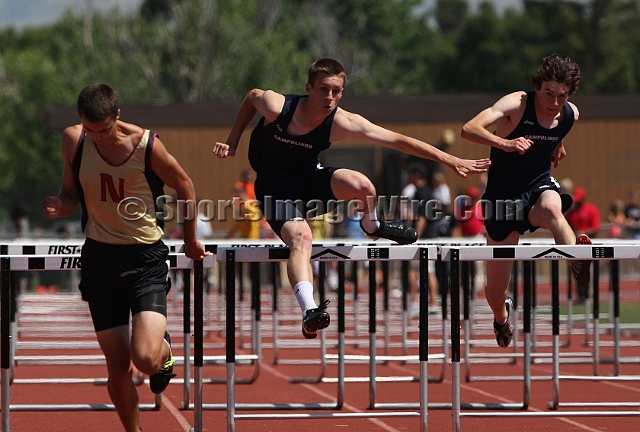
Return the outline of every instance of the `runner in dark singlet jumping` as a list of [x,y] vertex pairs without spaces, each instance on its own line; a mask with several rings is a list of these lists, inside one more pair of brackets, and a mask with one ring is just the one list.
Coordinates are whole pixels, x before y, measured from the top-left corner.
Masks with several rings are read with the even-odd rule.
[[[590,239],[584,234],[577,239],[563,215],[571,205],[571,196],[560,194],[560,187],[554,178],[550,176],[552,162],[555,168],[566,154],[563,139],[578,118],[578,108],[567,100],[578,90],[580,79],[579,66],[568,57],[553,54],[545,58],[536,75],[531,78],[534,90],[529,92],[520,91],[506,95],[465,124],[462,130],[462,137],[477,143],[491,146],[491,166],[489,170],[487,187],[483,199],[492,205],[485,205],[485,224],[488,238],[487,243],[491,245],[515,245],[526,231],[534,231],[540,227],[550,230],[557,244],[591,244]],[[507,348],[512,338],[512,328],[509,316],[514,302],[506,295],[513,261],[488,261],[486,296],[494,315],[494,332],[499,346]],[[589,261],[570,261],[572,271],[580,286],[589,282]],[[495,134],[490,133],[487,128],[496,122]]]
[[417,241],[417,232],[405,223],[379,220],[375,210],[375,188],[369,179],[361,173],[343,168],[325,168],[318,164],[318,154],[329,147],[331,142],[350,137],[376,143],[427,159],[435,160],[449,167],[462,177],[471,174],[485,172],[489,164],[488,159],[464,160],[443,152],[424,142],[396,133],[373,124],[361,116],[346,111],[338,107],[347,76],[340,63],[331,59],[320,59],[310,66],[305,96],[283,95],[269,90],[253,89],[246,96],[226,143],[216,143],[212,151],[220,158],[235,156],[241,136],[257,111],[263,117],[251,135],[249,151],[250,162],[257,175],[255,190],[264,215],[275,232],[291,248],[287,265],[288,275],[303,314],[302,334],[307,338],[316,338],[317,331],[327,327],[330,321],[325,304],[318,306],[313,297],[311,258],[312,242],[311,229],[304,219],[307,215],[293,204],[279,201],[300,199],[303,206],[313,200],[324,205],[330,200],[357,201],[364,204],[359,210],[362,228],[369,236],[386,238],[405,244]]

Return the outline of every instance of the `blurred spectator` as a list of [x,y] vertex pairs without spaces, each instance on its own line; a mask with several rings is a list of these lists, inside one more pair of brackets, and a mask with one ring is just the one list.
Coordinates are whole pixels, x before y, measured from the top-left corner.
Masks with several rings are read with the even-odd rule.
[[[417,204],[417,214],[411,216],[411,223],[418,233],[420,239],[434,238],[438,236],[437,231],[437,225],[435,221],[429,220],[426,203],[433,199],[433,193],[426,179],[427,173],[423,165],[419,164],[410,165],[408,172],[409,176],[409,181],[417,188],[413,199]],[[429,314],[437,314],[439,311],[439,302],[438,298],[439,286],[436,275],[435,262],[429,260],[428,269],[428,281],[429,291],[428,308]],[[419,288],[419,261],[415,260],[410,263],[409,281],[412,303],[411,315],[416,316],[419,312],[419,305],[417,301],[417,292]]]
[[438,171],[433,173],[431,177],[431,186],[433,193],[433,198],[440,201],[446,207],[450,206],[451,202],[451,195],[450,190],[447,184],[443,173]]
[[210,218],[205,212],[205,206],[198,205],[198,211],[196,223],[196,237],[200,240],[204,240],[213,238],[213,230],[211,225]]
[[[451,129],[444,129],[441,134],[440,140],[434,144],[435,147],[445,152],[450,152],[451,146],[455,143],[456,133]],[[442,165],[439,163],[432,160],[422,160],[422,163],[424,163],[428,173],[431,174],[442,171]]]
[[317,216],[313,218],[307,219],[307,223],[310,225],[313,239],[316,240],[332,238],[333,236],[333,231],[332,216],[329,214],[323,214]]
[[[478,201],[480,197],[480,192],[478,188],[471,186],[466,189],[465,194],[468,198],[461,196],[457,198],[459,201],[455,207],[456,211],[455,218],[457,221],[461,235],[465,237],[477,238],[479,241],[484,240],[485,236],[484,218],[482,211],[482,207]],[[483,289],[486,282],[485,277],[485,265],[484,261],[474,261],[474,286],[477,291]]]
[[357,206],[348,206],[346,203],[340,206],[337,211],[345,216],[341,223],[335,225],[335,230],[333,233],[334,237],[339,238],[361,239],[366,237],[360,225],[360,221],[361,217]]
[[434,173],[431,178],[430,185],[432,189],[433,198],[441,203],[441,207],[438,211],[442,212],[442,217],[434,222],[436,226],[435,231],[437,237],[449,237],[453,236],[453,232],[456,225],[456,222],[451,209],[451,195],[449,186],[446,183],[443,173],[438,171]]
[[[28,210],[26,206],[20,205],[16,205],[11,213],[8,229],[9,234],[18,238],[24,238],[29,237],[29,227]],[[31,282],[31,273],[27,271],[14,271],[10,273],[10,284],[12,288],[11,292],[11,311],[17,311],[17,295],[27,290]]]
[[29,227],[28,210],[26,206],[22,205],[16,205],[13,209],[10,216],[9,226],[7,228],[9,234],[18,238],[22,238],[29,237]]
[[462,197],[458,197],[459,201],[455,208],[460,214],[455,214],[462,236],[467,237],[471,237],[484,236],[484,227],[482,210],[478,200],[480,196],[480,192],[478,188],[471,186],[465,191],[466,196],[469,196],[470,202]]
[[574,184],[573,182],[570,178],[566,177],[562,179],[559,182],[561,188],[561,192],[569,195],[573,195],[574,189]]
[[609,211],[607,218],[610,225],[607,234],[608,238],[621,238],[625,236],[626,218],[624,208],[624,202],[620,199],[616,199],[611,203]]
[[630,193],[629,201],[626,206],[624,212],[627,219],[627,228],[628,236],[634,239],[640,239],[640,190],[635,190]]
[[260,239],[260,217],[261,213],[256,201],[256,197],[254,188],[255,172],[250,169],[246,169],[242,172],[240,180],[235,183],[234,188],[233,197],[237,199],[234,202],[234,214],[243,216],[241,220],[236,220],[235,224],[226,237],[231,238],[238,236],[242,238],[253,239]]
[[574,204],[566,214],[565,217],[568,223],[577,235],[582,234],[586,234],[591,238],[596,237],[600,230],[600,216],[599,211],[596,206],[586,200],[587,193],[583,187],[576,187],[573,192],[573,198]]
[[[582,187],[576,187],[573,191],[573,205],[565,215],[566,220],[570,226],[577,235],[582,234],[587,234],[590,238],[594,238],[598,233],[600,229],[600,215],[597,208],[586,200],[586,190]],[[584,301],[588,296],[589,286],[578,286],[578,302]]]

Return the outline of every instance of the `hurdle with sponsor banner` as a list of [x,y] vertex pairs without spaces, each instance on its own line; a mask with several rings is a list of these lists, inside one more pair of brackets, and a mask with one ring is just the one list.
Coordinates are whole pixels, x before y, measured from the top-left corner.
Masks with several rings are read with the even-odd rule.
[[[420,259],[421,264],[421,308],[423,312],[420,318],[420,347],[419,351],[420,371],[420,412],[337,413],[317,414],[235,414],[236,409],[276,410],[319,409],[341,410],[344,400],[344,384],[345,380],[344,365],[345,332],[344,317],[344,278],[339,276],[338,297],[338,394],[335,403],[309,404],[235,404],[235,298],[233,294],[235,290],[233,274],[236,262],[262,262],[283,261],[288,259],[289,249],[285,247],[260,247],[218,248],[218,261],[226,261],[227,281],[227,431],[235,431],[235,421],[240,419],[247,420],[294,418],[374,417],[396,417],[401,416],[420,417],[421,430],[427,430],[427,365],[428,357],[427,326],[427,296],[426,275],[427,261],[436,259],[436,246],[421,247],[389,245],[388,247],[348,246],[314,247],[312,253],[312,260],[336,260],[339,267],[344,267],[345,261],[355,260],[362,261],[384,261]],[[202,419],[201,408],[196,404],[194,419],[194,430],[198,432],[202,430]],[[194,360],[196,378],[201,374],[201,362],[196,349],[196,356]],[[195,389],[197,400],[201,400],[201,386],[197,378]],[[375,359],[371,359],[371,364],[375,365]],[[198,307],[195,311],[197,321]]]
[[[10,389],[12,374],[12,353],[11,296],[10,275],[12,271],[69,270],[80,268],[80,257],[79,252],[82,244],[66,244],[62,250],[58,245],[37,244],[33,245],[15,244],[9,244],[0,246],[2,254],[0,258],[1,278],[0,351],[1,385],[0,389],[2,412],[2,432],[10,432],[10,411],[31,411],[46,410],[50,411],[79,410],[114,410],[113,404],[34,404],[10,405]],[[202,283],[202,267],[212,268],[214,260],[212,256],[208,256],[202,261],[192,261],[183,254],[170,253],[168,261],[171,269],[193,269],[197,283]],[[140,404],[140,410],[156,410],[160,408],[161,395],[157,395],[154,404]],[[61,251],[74,253],[66,255],[54,255]]]
[[[461,261],[492,260],[514,260],[518,261],[551,260],[555,262],[552,289],[553,351],[553,375],[552,380],[554,400],[558,400],[560,391],[559,356],[559,293],[557,268],[557,261],[570,259],[591,260],[616,260],[640,258],[640,245],[622,244],[610,244],[606,245],[558,245],[554,246],[542,245],[452,247],[442,247],[442,258],[452,262],[451,292],[452,316],[451,320],[452,330],[452,414],[453,420],[452,431],[460,432],[460,417],[485,417],[556,416],[560,417],[581,416],[640,416],[640,411],[568,411],[546,412],[461,412],[460,393],[460,343],[459,270]],[[530,330],[527,326],[531,306],[530,292],[525,294],[525,370],[529,369],[530,357]],[[525,372],[525,381],[527,380],[527,373]]]

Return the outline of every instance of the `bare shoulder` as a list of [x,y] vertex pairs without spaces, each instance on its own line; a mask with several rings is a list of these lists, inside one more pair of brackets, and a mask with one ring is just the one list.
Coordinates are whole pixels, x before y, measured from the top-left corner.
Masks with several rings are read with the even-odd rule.
[[77,125],[70,126],[64,129],[62,136],[63,141],[71,140],[76,142],[76,144],[79,140],[83,129],[82,124],[75,124]]
[[579,111],[576,105],[570,102],[567,102],[572,109],[574,113],[574,121],[577,121],[579,118]]
[[251,91],[256,110],[269,121],[274,121],[281,112],[285,101],[285,96],[272,90],[267,90],[255,89]]
[[527,102],[527,93],[523,91],[517,91],[506,95],[499,99],[493,106],[497,108],[501,111],[506,113],[518,110],[525,107]]
[[77,124],[66,128],[63,132],[61,142],[61,149],[63,157],[66,161],[71,161],[75,154],[82,134],[83,128],[81,124]]

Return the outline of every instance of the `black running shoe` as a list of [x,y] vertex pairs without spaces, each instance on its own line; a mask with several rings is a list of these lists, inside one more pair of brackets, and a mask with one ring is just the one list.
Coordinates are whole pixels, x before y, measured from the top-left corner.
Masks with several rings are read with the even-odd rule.
[[406,223],[398,221],[388,222],[380,220],[379,222],[380,226],[372,233],[367,232],[362,225],[362,221],[360,221],[360,225],[363,231],[370,237],[375,239],[380,238],[388,239],[396,242],[399,244],[410,244],[416,242],[418,238],[418,234],[415,229]]
[[169,333],[165,331],[164,340],[168,343],[169,347],[169,355],[165,362],[163,366],[158,372],[153,375],[149,376],[150,387],[151,391],[155,394],[159,394],[163,392],[169,384],[170,380],[176,376],[176,374],[173,374],[173,369],[174,361],[172,357],[171,345]]
[[513,309],[513,301],[511,297],[507,297],[505,304],[508,316],[506,322],[503,324],[498,324],[495,318],[493,325],[497,343],[500,347],[505,348],[509,346],[513,337],[512,332],[512,328],[510,320],[510,310]]
[[[591,260],[571,260],[570,263],[570,267],[574,278],[579,288],[588,286],[590,279],[590,270]],[[585,234],[581,234],[576,240],[576,245],[591,245],[592,243],[589,237]]]
[[330,300],[324,300],[323,304],[314,309],[307,310],[302,324],[302,333],[305,338],[310,339],[314,339],[317,335],[317,331],[326,328],[330,325],[330,316],[326,310]]

